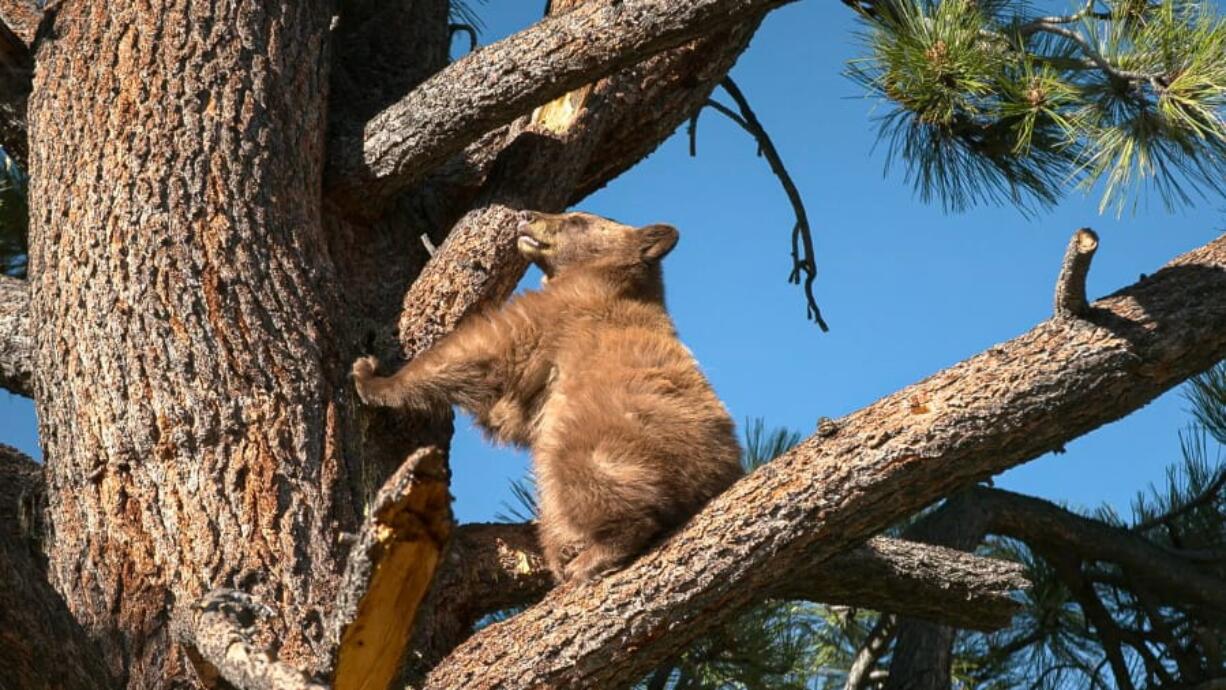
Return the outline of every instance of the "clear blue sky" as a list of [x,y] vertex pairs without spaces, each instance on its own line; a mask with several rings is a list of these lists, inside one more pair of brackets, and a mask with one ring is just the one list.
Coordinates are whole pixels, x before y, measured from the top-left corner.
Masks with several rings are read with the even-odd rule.
[[[885,149],[874,150],[873,102],[861,98],[857,86],[840,75],[845,61],[857,53],[851,12],[838,2],[805,0],[772,13],[732,73],[771,134],[806,201],[815,232],[820,274],[814,289],[832,332],[824,334],[806,319],[801,291],[787,283],[792,210],[749,137],[714,112],[703,114],[696,158],[690,158],[684,134],[669,139],[655,154],[582,204],[581,209],[636,224],[667,221],[681,229],[681,243],[664,262],[669,304],[681,333],[739,423],[751,416],[809,433],[820,416],[838,417],[1021,332],[1048,316],[1054,279],[1067,238],[1078,226],[1094,226],[1102,240],[1089,280],[1090,296],[1103,295],[1131,282],[1176,255],[1215,238],[1226,224],[1226,202],[1215,200],[1172,216],[1156,202],[1123,219],[1097,214],[1097,198],[1074,193],[1059,207],[1029,220],[1012,208],[982,208],[957,216],[920,203],[899,176],[882,177]],[[1187,422],[1186,405],[1175,392],[1119,422],[1069,444],[1065,455],[1045,456],[998,479],[1004,487],[1082,506],[1110,503],[1124,510],[1133,496],[1180,458],[1177,431]],[[510,498],[508,484],[526,471],[527,455],[489,446],[462,417],[452,451],[457,515],[463,521],[490,520]],[[534,22],[545,3],[497,1],[475,7],[485,21],[484,44]],[[0,391],[0,440],[36,454],[35,419],[30,403]],[[530,273],[524,285],[535,286],[540,277]]]

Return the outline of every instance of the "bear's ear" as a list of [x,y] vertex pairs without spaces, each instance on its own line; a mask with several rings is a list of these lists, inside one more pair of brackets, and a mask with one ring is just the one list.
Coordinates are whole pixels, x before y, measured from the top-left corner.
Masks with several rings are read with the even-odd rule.
[[641,257],[646,261],[658,261],[670,252],[678,241],[679,233],[675,227],[665,224],[653,224],[639,229],[638,232],[641,250]]

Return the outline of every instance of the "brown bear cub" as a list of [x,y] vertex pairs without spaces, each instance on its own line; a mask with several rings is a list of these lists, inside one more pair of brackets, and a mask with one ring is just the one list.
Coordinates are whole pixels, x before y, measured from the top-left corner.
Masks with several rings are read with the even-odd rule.
[[519,227],[518,250],[546,273],[545,288],[515,297],[504,306],[467,319],[449,336],[389,377],[375,376],[376,360],[366,357],[354,363],[353,374],[360,397],[369,404],[429,410],[455,404],[466,410],[497,440],[531,448],[539,492],[539,537],[550,569],[559,580],[590,579],[623,566],[672,529],[680,525],[742,475],[739,448],[730,416],[678,336],[664,305],[660,260],[672,249],[679,235],[671,225],[653,225],[637,229],[586,213],[551,214],[524,212]]

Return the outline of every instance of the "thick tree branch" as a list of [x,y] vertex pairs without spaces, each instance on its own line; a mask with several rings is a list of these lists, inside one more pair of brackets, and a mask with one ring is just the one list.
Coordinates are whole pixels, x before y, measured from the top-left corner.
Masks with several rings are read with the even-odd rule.
[[1019,565],[1006,561],[982,558],[941,546],[905,540],[876,537],[859,547],[822,561],[818,553],[771,591],[774,597],[853,606],[942,622],[978,630],[994,630],[1007,626],[1019,607],[1009,594],[1029,586]]
[[360,130],[351,127],[334,133],[330,146],[330,170],[327,181],[334,197],[352,209],[370,208],[410,185],[484,133],[578,87],[672,47],[755,17],[791,0],[696,0],[682,4],[661,0],[600,0],[583,4],[564,14],[551,15],[532,27],[466,56],[419,85],[404,98],[376,115]]
[[[764,596],[855,606],[930,618],[973,629],[994,630],[1008,625],[1018,607],[1009,594],[1028,585],[1016,563],[981,558],[942,547],[889,538],[873,538],[862,546],[822,563],[800,568]],[[473,622],[497,610],[533,603],[555,586],[542,560],[532,524],[474,524],[458,527],[447,557],[448,566],[440,577],[438,610],[465,635]]]
[[341,585],[331,631],[336,645],[333,688],[386,688],[398,669],[419,605],[425,595],[451,529],[450,499],[444,454],[434,447],[418,450],[385,483],[369,506],[367,518],[351,551]]
[[0,144],[9,155],[21,165],[25,165],[27,150],[27,133],[26,110],[32,84],[33,62],[30,50],[43,16],[42,10],[31,0],[0,0]]
[[267,613],[265,608],[246,594],[232,590],[215,590],[192,608],[190,620],[179,626],[179,637],[202,685],[211,690],[327,690],[326,686],[314,681],[298,670],[280,661],[254,641],[251,630],[257,618]]
[[[746,45],[757,25],[756,21],[663,54],[563,97],[512,127],[503,135],[504,141],[491,140],[488,147],[499,152],[470,211],[461,218],[404,297],[399,336],[405,356],[411,359],[447,333],[466,315],[483,306],[497,303],[511,292],[527,266],[515,250],[516,211],[523,208],[553,212],[562,211],[584,186],[597,187],[656,146],[703,103]],[[644,113],[654,113],[651,126],[643,126]],[[557,3],[556,11],[568,10],[574,3]],[[541,178],[551,180],[549,185],[528,184]]]
[[30,331],[29,317],[30,311],[29,291],[25,281],[0,275],[0,387],[18,395],[31,396],[33,381],[33,335]]
[[627,684],[681,649],[691,639],[724,622],[801,562],[831,557],[949,492],[1041,455],[1097,427],[1126,415],[1226,355],[1226,236],[1181,257],[1145,281],[1095,303],[1085,319],[1051,320],[1012,340],[915,384],[841,420],[834,436],[814,437],[732,487],[670,540],[626,569],[592,585],[560,587],[535,607],[468,640],[429,676],[429,687],[531,687],[543,684],[606,687]]
[[47,580],[45,559],[40,548],[42,514],[45,489],[42,468],[15,449],[0,444],[0,670],[0,686],[21,688],[53,687],[68,690],[102,689],[116,686],[99,653]]
[[[957,627],[990,630],[1007,626],[1018,608],[1010,593],[1029,586],[1017,564],[978,557],[944,548],[897,539],[873,538],[864,545],[825,562],[798,569],[773,590],[763,590],[759,596],[857,606],[943,621]],[[555,586],[541,556],[532,524],[515,524],[469,524],[457,528],[425,611],[418,618],[414,665],[430,669],[470,635],[476,621],[503,609],[531,605]]]

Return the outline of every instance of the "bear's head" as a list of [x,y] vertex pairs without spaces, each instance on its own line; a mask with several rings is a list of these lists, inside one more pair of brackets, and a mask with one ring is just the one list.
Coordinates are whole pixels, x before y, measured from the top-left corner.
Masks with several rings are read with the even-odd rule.
[[671,225],[657,224],[636,228],[588,213],[578,212],[551,214],[522,210],[518,227],[517,247],[521,254],[536,264],[550,278],[579,267],[630,268],[655,265],[673,248],[678,239],[678,231]]

